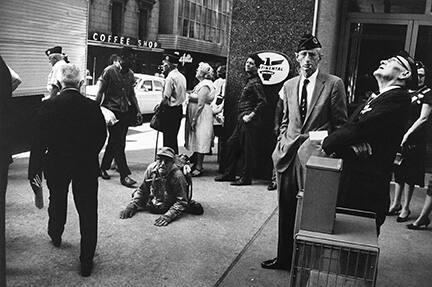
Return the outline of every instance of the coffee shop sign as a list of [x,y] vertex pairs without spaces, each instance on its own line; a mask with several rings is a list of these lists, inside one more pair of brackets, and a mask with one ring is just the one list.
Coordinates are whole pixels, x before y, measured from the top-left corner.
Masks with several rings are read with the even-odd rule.
[[109,43],[119,44],[129,46],[145,47],[150,48],[159,48],[160,46],[159,42],[154,41],[150,41],[139,39],[138,39],[131,37],[120,36],[114,35],[95,32],[94,32],[89,35],[89,39],[92,40],[100,42]]

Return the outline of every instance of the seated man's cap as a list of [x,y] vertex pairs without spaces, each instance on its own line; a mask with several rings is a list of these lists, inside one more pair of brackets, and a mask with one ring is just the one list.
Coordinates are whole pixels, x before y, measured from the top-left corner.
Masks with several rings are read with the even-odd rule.
[[164,156],[174,159],[175,155],[175,151],[172,148],[168,147],[162,147],[158,150],[157,155],[160,156]]
[[296,52],[299,52],[303,50],[309,50],[322,47],[320,43],[316,37],[309,33],[307,33],[302,36],[298,44],[298,46]]
[[62,47],[60,46],[56,46],[52,48],[46,50],[45,53],[48,57],[49,56],[52,54],[62,54]]
[[411,76],[409,80],[407,82],[407,87],[408,89],[412,89],[414,90],[418,88],[418,77],[416,64],[413,58],[406,51],[402,50],[395,54],[395,57],[401,57],[405,59],[408,63],[409,65],[407,68],[403,62],[402,62],[404,67],[411,72]]
[[163,61],[167,61],[172,64],[178,64],[179,62],[180,56],[176,54],[164,54]]

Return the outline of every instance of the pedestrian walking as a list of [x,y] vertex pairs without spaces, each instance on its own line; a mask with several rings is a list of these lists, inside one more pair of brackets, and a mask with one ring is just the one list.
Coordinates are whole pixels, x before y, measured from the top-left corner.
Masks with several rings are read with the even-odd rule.
[[283,86],[283,116],[277,143],[272,155],[274,166],[277,172],[277,186],[279,197],[279,212],[278,235],[277,257],[263,262],[262,267],[268,269],[290,269],[293,250],[294,227],[296,215],[297,193],[304,187],[304,171],[306,162],[311,155],[320,153],[321,149],[319,142],[309,140],[310,133],[317,131],[326,131],[330,134],[345,123],[347,119],[347,112],[345,92],[343,81],[338,77],[323,72],[318,68],[323,55],[320,43],[316,37],[310,34],[305,34],[300,38],[295,55],[296,59],[300,66],[299,75],[285,82]]
[[[258,75],[258,67],[265,62],[256,54],[250,54],[246,61],[244,69],[248,76],[245,86],[238,100],[238,115],[236,124],[233,133],[227,141],[227,153],[226,158],[227,166],[223,174],[215,178],[215,181],[232,181],[231,185],[235,186],[250,185],[252,181],[252,172],[253,164],[256,152],[255,147],[255,141],[262,122],[261,115],[263,108],[267,104],[262,83]],[[242,159],[242,165],[240,169],[240,178],[236,180],[237,165]]]
[[126,139],[128,128],[132,121],[141,120],[141,115],[134,89],[135,80],[133,71],[130,69],[132,62],[131,48],[123,48],[117,59],[113,59],[113,64],[106,67],[98,80],[98,90],[96,96],[96,102],[113,112],[118,121],[115,124],[108,127],[109,133],[108,141],[102,161],[101,166],[101,175],[103,179],[111,179],[108,173],[114,158],[120,177],[120,183],[127,187],[134,187],[136,181],[129,176],[131,172],[128,166],[125,153]]
[[376,227],[377,235],[380,235],[380,228],[384,221],[390,205],[390,184],[395,156],[403,137],[408,121],[411,101],[408,89],[417,89],[417,71],[414,61],[407,52],[401,51],[388,59],[380,61],[380,65],[373,73],[379,88],[379,95],[374,94],[352,114],[345,125],[324,139],[322,146],[327,155],[334,153],[344,159],[337,205],[342,207],[373,212],[376,214]]
[[42,171],[49,189],[48,224],[48,233],[54,246],[59,247],[62,242],[62,236],[66,222],[68,193],[71,182],[75,205],[79,216],[81,239],[80,259],[82,276],[90,276],[93,266],[93,259],[97,242],[98,177],[100,173],[98,155],[105,142],[106,134],[105,121],[98,104],[79,93],[80,87],[83,82],[78,67],[72,64],[66,64],[61,66],[58,79],[62,88],[59,96],[44,101],[37,115],[34,140],[31,147],[28,177],[33,190],[41,189]]

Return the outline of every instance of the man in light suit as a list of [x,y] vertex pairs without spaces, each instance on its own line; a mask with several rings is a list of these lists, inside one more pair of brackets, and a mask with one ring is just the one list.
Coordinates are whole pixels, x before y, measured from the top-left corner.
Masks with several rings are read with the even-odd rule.
[[321,45],[316,37],[310,34],[305,34],[300,40],[295,56],[300,66],[300,75],[289,80],[285,83],[281,91],[284,101],[284,113],[277,143],[272,156],[277,175],[277,184],[279,196],[279,227],[277,257],[263,262],[262,267],[268,269],[290,269],[293,250],[294,223],[295,223],[297,201],[296,196],[298,192],[303,186],[305,164],[310,156],[321,152],[320,142],[309,141],[309,132],[326,131],[330,133],[344,124],[347,119],[346,99],[344,85],[341,78],[321,72],[318,67],[319,63],[322,58]]

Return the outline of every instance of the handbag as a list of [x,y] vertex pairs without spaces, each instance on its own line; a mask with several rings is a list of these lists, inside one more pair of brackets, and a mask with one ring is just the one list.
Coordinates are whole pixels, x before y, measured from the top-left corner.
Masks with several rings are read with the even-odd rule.
[[163,105],[157,105],[159,106],[155,107],[155,112],[151,119],[150,123],[150,127],[158,131],[162,132],[165,130],[164,126],[165,108],[164,109]]
[[110,110],[102,106],[100,106],[101,111],[104,117],[106,125],[109,126],[111,126],[115,124],[119,121],[116,117],[114,113]]

